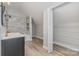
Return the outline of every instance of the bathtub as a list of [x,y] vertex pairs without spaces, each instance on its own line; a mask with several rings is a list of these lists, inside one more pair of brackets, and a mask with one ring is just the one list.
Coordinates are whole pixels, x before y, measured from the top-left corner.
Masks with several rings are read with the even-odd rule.
[[15,38],[20,37],[24,37],[26,36],[20,33],[16,32],[17,33],[7,33],[7,36],[4,35],[2,38],[2,40],[7,39]]

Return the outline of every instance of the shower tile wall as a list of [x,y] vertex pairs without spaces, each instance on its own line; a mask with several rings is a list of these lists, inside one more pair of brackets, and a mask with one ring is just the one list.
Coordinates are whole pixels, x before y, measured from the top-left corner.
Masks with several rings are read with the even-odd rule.
[[8,24],[8,31],[12,32],[16,32],[25,33],[26,31],[26,19],[19,17],[11,17],[13,18],[9,19]]
[[15,32],[26,33],[26,17],[25,19],[23,15],[19,10],[11,9],[11,7],[8,11],[8,14],[11,15],[11,18],[9,18],[8,25],[8,31],[11,32]]

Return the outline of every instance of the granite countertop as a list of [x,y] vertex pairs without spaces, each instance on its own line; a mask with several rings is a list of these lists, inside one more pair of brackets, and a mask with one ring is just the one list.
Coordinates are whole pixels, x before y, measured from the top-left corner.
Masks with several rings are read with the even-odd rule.
[[8,34],[7,38],[6,36],[2,37],[2,40],[6,39],[15,38],[21,37],[25,37],[23,34],[19,33],[8,33]]

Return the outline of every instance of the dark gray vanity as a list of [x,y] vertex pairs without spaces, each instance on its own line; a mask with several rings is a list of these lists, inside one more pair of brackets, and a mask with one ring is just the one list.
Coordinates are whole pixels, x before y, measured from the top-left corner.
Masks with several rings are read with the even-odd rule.
[[24,43],[25,45],[24,41],[24,37],[16,37],[18,38],[14,38],[1,40],[1,55],[4,56],[24,56]]

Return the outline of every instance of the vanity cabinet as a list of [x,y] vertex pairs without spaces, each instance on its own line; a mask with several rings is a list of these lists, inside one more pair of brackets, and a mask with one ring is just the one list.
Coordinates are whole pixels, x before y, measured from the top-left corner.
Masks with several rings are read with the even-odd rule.
[[25,45],[24,41],[24,37],[17,37],[19,38],[14,38],[1,40],[1,55],[4,56],[24,56],[24,45]]

